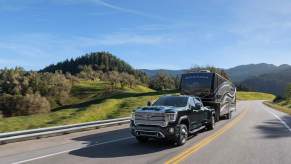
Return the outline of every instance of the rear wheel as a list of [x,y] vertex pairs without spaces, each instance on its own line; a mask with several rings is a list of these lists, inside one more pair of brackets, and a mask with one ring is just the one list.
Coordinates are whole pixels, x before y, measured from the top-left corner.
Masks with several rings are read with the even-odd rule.
[[182,124],[180,126],[180,130],[179,135],[177,139],[177,142],[176,142],[178,146],[182,146],[183,145],[187,142],[188,136],[188,129],[186,125]]
[[216,104],[215,107],[215,120],[217,123],[220,119],[220,111],[221,105],[220,104]]
[[217,123],[220,119],[220,109],[218,109],[215,114],[215,120]]
[[210,121],[206,128],[208,129],[206,130],[213,130],[215,125],[215,116],[212,116]]
[[226,119],[231,119],[232,117],[232,112],[230,110],[229,112],[226,116]]
[[137,136],[136,138],[139,143],[146,143],[148,141],[148,137]]

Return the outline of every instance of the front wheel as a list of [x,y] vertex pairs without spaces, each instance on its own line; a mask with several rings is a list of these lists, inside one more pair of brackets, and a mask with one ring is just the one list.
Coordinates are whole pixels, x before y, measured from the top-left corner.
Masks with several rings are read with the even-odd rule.
[[185,144],[187,142],[188,136],[188,130],[186,125],[182,124],[180,126],[180,131],[179,135],[177,139],[177,146],[181,146]]
[[215,125],[215,116],[211,116],[211,119],[206,128],[208,129],[206,130],[213,130]]

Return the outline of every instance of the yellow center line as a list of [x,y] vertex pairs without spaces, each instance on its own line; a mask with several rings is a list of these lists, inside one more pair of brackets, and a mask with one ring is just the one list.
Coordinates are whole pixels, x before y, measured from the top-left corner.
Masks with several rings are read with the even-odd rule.
[[217,131],[213,134],[206,138],[202,140],[198,143],[187,149],[181,153],[169,160],[164,163],[166,164],[177,164],[183,161],[188,158],[188,157],[196,152],[210,143],[230,129],[235,125],[247,114],[248,110],[249,109],[247,109],[233,120],[226,125],[224,127]]

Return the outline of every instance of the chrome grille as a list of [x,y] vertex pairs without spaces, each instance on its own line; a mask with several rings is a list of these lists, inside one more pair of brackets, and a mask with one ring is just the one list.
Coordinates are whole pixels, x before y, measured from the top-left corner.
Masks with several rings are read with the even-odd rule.
[[136,113],[135,114],[135,120],[134,120],[136,125],[148,125],[163,126],[161,127],[166,126],[165,123],[166,123],[165,121],[165,117],[164,113],[160,113],[146,112],[138,112]]

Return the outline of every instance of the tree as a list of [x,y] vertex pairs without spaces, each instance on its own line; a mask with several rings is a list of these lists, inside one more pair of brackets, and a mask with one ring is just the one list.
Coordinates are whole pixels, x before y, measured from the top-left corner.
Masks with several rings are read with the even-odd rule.
[[84,65],[86,66],[81,66],[81,71],[78,75],[79,78],[89,80],[95,80],[100,78],[100,76],[101,72],[99,70],[98,72],[94,70],[93,69],[91,65]]
[[19,95],[15,96],[6,94],[0,97],[0,110],[5,117],[18,116],[28,115],[35,114],[46,113],[50,112],[51,106],[50,108],[50,104],[47,99],[37,94],[33,95],[27,95],[23,96]]
[[111,71],[107,73],[105,77],[106,79],[110,84],[112,89],[117,88],[118,88],[118,84],[120,84],[121,78],[120,80],[119,73],[115,71]]
[[17,67],[14,69],[5,69],[0,71],[0,91],[3,95],[3,93],[15,95],[23,95],[28,88],[28,83],[26,73],[23,69],[24,68]]
[[238,84],[237,86],[237,90],[240,91],[249,91],[251,90],[242,84]]
[[163,72],[160,72],[156,75],[150,80],[149,87],[156,90],[160,90],[175,89],[175,79],[171,76]]

